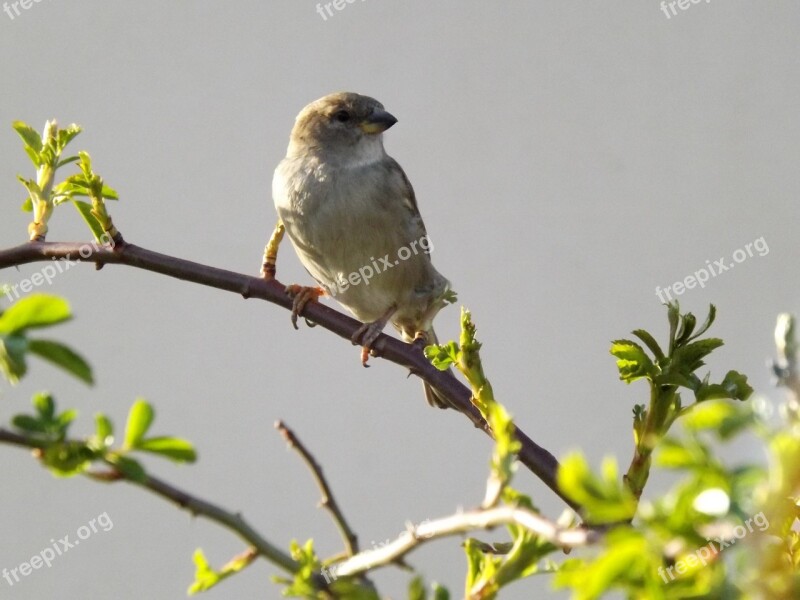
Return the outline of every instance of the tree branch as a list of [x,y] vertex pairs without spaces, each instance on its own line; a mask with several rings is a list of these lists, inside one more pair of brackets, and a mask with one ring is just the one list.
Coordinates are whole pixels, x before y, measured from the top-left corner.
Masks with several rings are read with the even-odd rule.
[[[147,475],[140,481],[127,477],[123,472],[116,469],[111,464],[112,470],[104,472],[88,472],[84,474],[95,480],[104,482],[127,481],[132,484],[149,490],[157,495],[174,503],[183,509],[217,523],[235,532],[265,558],[289,573],[294,574],[299,570],[299,564],[286,553],[266,540],[238,513],[233,513],[181,490],[151,475]],[[46,444],[34,441],[0,427],[0,442],[36,450],[45,448]]]
[[331,567],[328,571],[337,577],[357,575],[380,566],[384,566],[399,560],[423,544],[434,539],[457,535],[476,530],[486,530],[501,525],[516,524],[527,529],[555,545],[567,549],[595,543],[602,535],[597,531],[581,528],[562,528],[528,509],[512,506],[501,506],[495,508],[474,510],[453,515],[432,521],[426,521],[415,526],[409,525],[408,529],[392,542],[375,549],[362,552]]
[[282,435],[291,449],[296,450],[310,470],[322,494],[320,505],[329,511],[340,533],[345,545],[347,556],[352,556],[358,553],[359,549],[357,536],[349,525],[335,499],[319,464],[291,429],[279,420],[274,426]]
[[[291,310],[292,301],[285,293],[285,286],[274,279],[267,281],[263,279],[204,265],[155,252],[127,243],[118,244],[113,248],[84,243],[48,242],[31,242],[0,251],[0,269],[35,262],[62,260],[93,262],[100,266],[107,264],[123,264],[180,279],[240,294],[245,298],[258,298]],[[382,358],[404,367],[434,387],[478,428],[491,436],[491,431],[476,408],[470,402],[471,392],[449,372],[441,372],[431,365],[419,350],[383,333],[374,344],[375,353]],[[558,488],[556,478],[558,463],[552,454],[531,440],[518,426],[515,433],[522,446],[518,459],[570,506],[579,511],[579,506],[565,497]],[[359,322],[321,303],[309,302],[303,311],[303,316],[348,341],[359,326]]]

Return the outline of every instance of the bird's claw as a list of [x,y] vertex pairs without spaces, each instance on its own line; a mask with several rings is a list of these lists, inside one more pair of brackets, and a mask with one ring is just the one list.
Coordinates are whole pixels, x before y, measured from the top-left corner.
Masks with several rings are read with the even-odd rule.
[[352,334],[351,339],[353,345],[362,345],[361,358],[361,362],[364,367],[369,367],[367,363],[370,353],[374,354],[373,349],[373,345],[381,334],[387,323],[396,310],[393,305],[382,317],[373,322],[368,323],[364,323]]
[[299,329],[297,322],[299,316],[303,311],[308,302],[315,302],[326,293],[322,288],[316,287],[301,286],[297,284],[291,284],[285,287],[285,292],[293,299],[291,319],[292,324],[295,329]]
[[385,323],[380,320],[375,322],[362,324],[353,334],[351,337],[352,344],[362,346],[361,355],[361,362],[364,367],[368,367],[368,360],[373,345],[382,332]]

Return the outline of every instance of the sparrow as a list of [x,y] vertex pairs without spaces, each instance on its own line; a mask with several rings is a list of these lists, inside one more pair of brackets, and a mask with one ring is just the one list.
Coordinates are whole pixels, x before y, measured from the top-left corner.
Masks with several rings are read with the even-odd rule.
[[[365,365],[370,350],[387,323],[391,323],[405,341],[425,345],[437,343],[432,321],[442,307],[454,300],[450,282],[433,267],[430,254],[433,247],[419,211],[414,191],[403,169],[384,149],[382,133],[398,122],[376,99],[355,93],[343,92],[328,95],[307,105],[298,115],[291,133],[286,155],[274,172],[272,191],[275,208],[300,261],[318,284],[318,288],[287,286],[287,292],[294,297],[293,322],[308,301],[315,301],[322,295],[332,296],[364,324],[352,336],[353,343],[362,345],[362,361]],[[442,408],[450,406],[446,400],[426,383],[425,394],[429,404]]]

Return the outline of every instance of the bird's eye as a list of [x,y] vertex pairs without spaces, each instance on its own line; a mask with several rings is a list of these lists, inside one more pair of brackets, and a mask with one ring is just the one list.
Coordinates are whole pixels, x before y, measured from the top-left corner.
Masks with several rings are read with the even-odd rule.
[[346,122],[350,120],[351,116],[349,112],[345,110],[339,110],[333,115],[334,119],[340,122]]

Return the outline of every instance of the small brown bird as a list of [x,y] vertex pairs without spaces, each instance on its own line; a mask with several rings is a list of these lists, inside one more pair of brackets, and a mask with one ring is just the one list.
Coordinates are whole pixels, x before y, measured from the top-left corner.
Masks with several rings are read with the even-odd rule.
[[[376,99],[353,93],[334,93],[307,105],[296,118],[286,156],[276,168],[273,181],[273,199],[279,216],[302,264],[327,294],[332,296],[364,324],[351,339],[364,347],[363,360],[387,323],[391,322],[407,343],[418,340],[426,344],[438,342],[431,323],[439,310],[455,298],[449,281],[433,267],[430,255],[433,247],[422,220],[412,186],[399,164],[386,154],[381,134],[398,121]],[[307,301],[319,297],[321,290],[289,286],[288,291],[295,295],[295,311],[300,311]],[[449,404],[425,383],[426,398],[431,405],[446,408]]]

